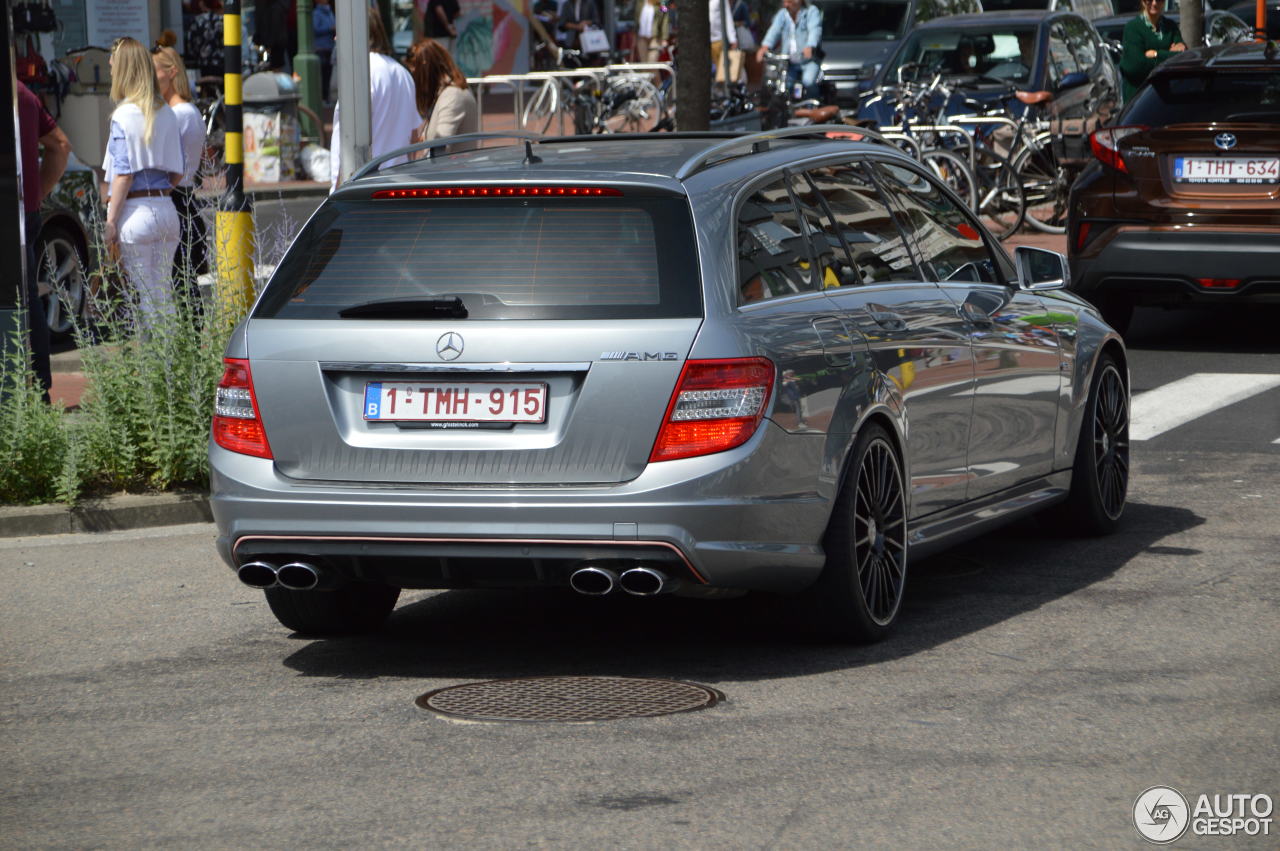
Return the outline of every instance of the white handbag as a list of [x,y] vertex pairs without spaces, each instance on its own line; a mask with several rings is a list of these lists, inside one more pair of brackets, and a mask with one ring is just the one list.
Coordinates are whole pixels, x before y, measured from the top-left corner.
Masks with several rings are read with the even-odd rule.
[[609,51],[609,40],[605,32],[599,28],[591,27],[582,31],[580,38],[581,49],[583,53],[597,53]]

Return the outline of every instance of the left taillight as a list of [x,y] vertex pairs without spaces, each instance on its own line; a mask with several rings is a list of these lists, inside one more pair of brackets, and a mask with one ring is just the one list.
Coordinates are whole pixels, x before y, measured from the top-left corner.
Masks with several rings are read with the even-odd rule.
[[1104,128],[1094,131],[1090,136],[1091,151],[1098,160],[1119,171],[1127,173],[1128,169],[1118,145],[1121,140],[1128,136],[1145,131],[1148,127],[1141,125]]
[[224,373],[217,386],[212,431],[213,439],[217,445],[234,452],[269,459],[273,457],[266,437],[257,406],[248,359],[224,358]]
[[690,360],[684,366],[650,456],[650,462],[672,460],[721,452],[744,444],[755,432],[764,414],[774,382],[775,366],[766,358]]

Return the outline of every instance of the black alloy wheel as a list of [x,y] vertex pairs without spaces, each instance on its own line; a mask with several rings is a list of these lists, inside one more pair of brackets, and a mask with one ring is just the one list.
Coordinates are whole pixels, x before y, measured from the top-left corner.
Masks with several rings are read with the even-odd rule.
[[1097,536],[1111,533],[1117,526],[1126,502],[1130,470],[1129,403],[1128,390],[1115,358],[1105,353],[1097,365],[1081,425],[1073,468],[1070,491],[1066,500],[1045,512],[1045,518],[1062,533],[1075,536]]
[[1114,364],[1108,362],[1100,375],[1092,414],[1093,440],[1093,455],[1102,511],[1113,521],[1119,518],[1125,505],[1129,472],[1129,430],[1128,399],[1124,385]]
[[901,464],[889,434],[878,424],[865,427],[852,453],[853,462],[834,509],[826,540],[827,563],[823,573],[811,592],[825,632],[840,639],[868,642],[885,638],[899,613],[905,592],[907,565],[907,546],[905,482]]

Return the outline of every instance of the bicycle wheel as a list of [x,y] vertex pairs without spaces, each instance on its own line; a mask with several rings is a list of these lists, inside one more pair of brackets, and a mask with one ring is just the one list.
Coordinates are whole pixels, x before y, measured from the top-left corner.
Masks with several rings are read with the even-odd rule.
[[632,76],[611,80],[603,99],[607,106],[601,119],[601,131],[605,133],[624,133],[647,132],[659,125],[666,116],[660,91],[649,80]]
[[960,198],[964,204],[972,210],[976,210],[977,186],[973,172],[961,157],[949,151],[938,149],[921,152],[920,160]]
[[531,130],[540,134],[546,134],[557,114],[560,107],[559,98],[559,83],[553,78],[545,81],[526,106],[522,118],[522,125],[525,130]]
[[1067,195],[1069,187],[1064,170],[1059,164],[1050,147],[1037,148],[1025,148],[1015,159],[1013,165],[1024,191],[1026,202],[1026,222],[1041,231],[1053,234],[1065,233],[1067,209]]
[[1003,240],[1015,233],[1024,221],[1026,209],[1025,193],[1016,172],[1007,159],[989,148],[982,146],[975,149],[976,168],[975,173],[978,183],[978,214],[994,236]]

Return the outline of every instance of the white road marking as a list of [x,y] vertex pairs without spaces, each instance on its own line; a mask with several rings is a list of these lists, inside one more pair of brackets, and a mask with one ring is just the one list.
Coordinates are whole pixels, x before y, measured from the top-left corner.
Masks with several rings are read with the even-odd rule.
[[1196,373],[1133,397],[1131,409],[1130,440],[1135,441],[1147,440],[1220,408],[1233,404],[1279,386],[1280,375],[1266,374],[1242,374]]

